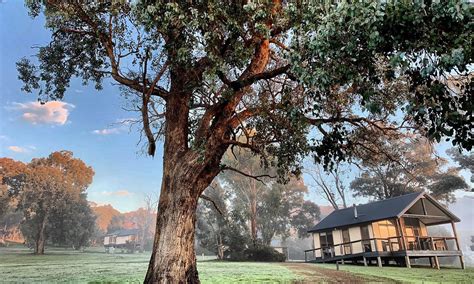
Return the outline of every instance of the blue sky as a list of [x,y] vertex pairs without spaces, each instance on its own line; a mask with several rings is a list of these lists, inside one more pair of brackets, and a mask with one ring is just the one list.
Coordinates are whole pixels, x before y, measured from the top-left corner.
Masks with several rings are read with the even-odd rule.
[[[0,157],[8,157],[26,162],[30,161],[33,157],[41,157],[58,150],[70,150],[78,157],[94,168],[96,173],[93,183],[88,191],[89,199],[100,204],[110,204],[122,211],[131,211],[141,206],[144,194],[154,194],[159,192],[162,172],[162,148],[160,144],[154,159],[141,153],[141,146],[136,146],[140,136],[135,129],[129,132],[127,127],[116,123],[121,120],[135,117],[136,114],[122,110],[126,101],[121,97],[118,87],[106,81],[102,91],[95,90],[93,86],[84,86],[77,80],[73,82],[61,103],[53,103],[42,107],[37,104],[35,94],[26,94],[21,91],[21,83],[18,79],[15,64],[20,58],[31,56],[36,52],[32,47],[48,44],[51,35],[44,27],[44,21],[40,18],[33,19],[29,17],[22,1],[0,1],[0,96],[1,100],[0,113]],[[440,155],[446,157],[444,151],[451,146],[445,143],[437,146]],[[309,196],[318,204],[327,204],[316,193]],[[352,178],[356,173],[352,172],[347,178]]]
[[118,120],[133,118],[136,114],[122,110],[126,102],[120,95],[118,88],[105,81],[103,90],[99,92],[92,86],[84,86],[77,80],[73,82],[62,103],[40,107],[35,103],[37,98],[34,94],[26,94],[21,91],[21,83],[18,79],[15,64],[20,58],[33,55],[35,51],[32,47],[36,45],[43,45],[49,42],[50,34],[43,26],[44,22],[41,18],[33,19],[29,17],[22,1],[0,1],[0,95],[1,99],[0,116],[0,156],[28,162],[34,157],[41,157],[58,150],[72,150],[74,155],[93,167],[96,173],[88,194],[90,200],[99,203],[109,203],[123,212],[133,210],[140,206],[145,193],[159,192],[162,170],[162,151],[160,146],[154,159],[141,153],[141,146],[136,146],[140,136],[135,130],[129,132],[128,127],[117,124]]

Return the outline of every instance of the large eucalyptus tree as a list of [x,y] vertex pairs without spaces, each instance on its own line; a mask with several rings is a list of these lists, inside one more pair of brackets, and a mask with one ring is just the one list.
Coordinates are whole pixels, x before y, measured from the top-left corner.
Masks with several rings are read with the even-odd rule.
[[312,153],[316,162],[331,166],[331,161],[347,159],[360,147],[378,152],[375,137],[415,127],[431,138],[452,137],[453,143],[469,149],[472,145],[472,79],[469,75],[473,52],[472,5],[459,1],[362,1],[354,3],[318,4],[325,1],[224,1],[220,0],[132,1],[87,1],[27,0],[27,5],[33,16],[44,15],[47,28],[52,31],[51,43],[38,49],[36,60],[20,60],[18,67],[26,92],[38,91],[41,100],[61,99],[74,76],[101,87],[104,79],[110,78],[121,85],[141,114],[143,131],[148,143],[148,154],[154,155],[158,139],[164,138],[163,176],[154,248],[145,282],[199,282],[194,251],[195,212],[198,198],[218,173],[224,170],[239,170],[221,164],[221,157],[230,146],[247,148],[262,156],[274,155],[281,172],[297,171],[302,156]]

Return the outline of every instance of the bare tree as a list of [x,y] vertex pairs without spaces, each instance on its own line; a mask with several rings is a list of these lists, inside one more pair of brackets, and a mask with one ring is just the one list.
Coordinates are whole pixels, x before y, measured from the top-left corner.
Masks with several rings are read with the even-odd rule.
[[341,165],[337,164],[332,170],[326,171],[319,165],[314,165],[306,168],[305,173],[311,178],[312,182],[307,185],[312,188],[331,204],[332,207],[336,210],[340,209],[340,207],[345,208],[347,207],[347,193],[348,189],[344,184],[342,178],[344,171]]

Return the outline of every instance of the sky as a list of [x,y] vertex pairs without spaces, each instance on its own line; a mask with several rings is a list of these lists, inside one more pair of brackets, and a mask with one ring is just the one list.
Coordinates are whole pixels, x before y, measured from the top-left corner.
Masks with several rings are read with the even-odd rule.
[[16,62],[23,57],[30,57],[36,52],[33,47],[48,44],[51,33],[44,28],[44,22],[41,18],[31,19],[23,5],[23,1],[0,1],[0,157],[8,157],[28,163],[33,157],[44,157],[55,151],[62,150],[71,150],[75,157],[82,159],[85,163],[93,167],[95,174],[94,180],[88,191],[88,199],[99,204],[111,204],[121,211],[133,211],[142,205],[144,194],[153,194],[159,191],[162,172],[162,148],[158,147],[155,159],[142,154],[142,147],[138,145],[139,133],[135,130],[129,131],[128,127],[117,122],[136,117],[136,113],[124,111],[125,101],[120,95],[119,88],[106,81],[102,91],[96,91],[93,85],[83,86],[79,80],[73,81],[62,102],[52,102],[42,106],[36,102],[37,98],[35,94],[27,94],[21,91],[22,84],[17,77]]
[[[156,196],[161,185],[163,151],[160,143],[154,158],[146,156],[142,151],[142,147],[138,144],[140,133],[118,122],[136,117],[138,114],[122,110],[126,102],[120,95],[119,88],[109,81],[104,82],[104,90],[96,91],[93,85],[83,86],[79,80],[73,81],[63,100],[40,105],[35,94],[27,94],[21,91],[22,84],[19,79],[15,64],[23,57],[30,57],[36,53],[34,47],[47,44],[50,40],[50,32],[44,28],[44,20],[40,18],[31,19],[23,5],[23,1],[0,0],[0,153],[0,157],[7,157],[26,162],[35,157],[44,157],[55,151],[62,150],[70,150],[87,164],[93,167],[95,174],[94,180],[88,191],[88,199],[99,204],[110,204],[122,212],[134,210],[142,206],[145,194]],[[445,151],[451,146],[447,143],[442,143],[436,147],[440,156],[447,157]],[[315,203],[326,205],[320,196],[313,191],[309,196]],[[354,172],[348,174],[346,178],[351,179],[358,173]],[[468,173],[463,173],[468,182]],[[355,202],[361,200],[349,200]]]

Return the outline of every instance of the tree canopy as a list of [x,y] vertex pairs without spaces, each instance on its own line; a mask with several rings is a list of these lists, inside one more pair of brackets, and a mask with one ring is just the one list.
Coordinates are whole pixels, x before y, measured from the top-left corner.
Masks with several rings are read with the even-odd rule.
[[[77,4],[60,1],[27,1],[33,17],[44,11],[48,28],[53,32],[52,43],[39,49],[36,60],[23,59],[17,64],[25,91],[39,90],[41,100],[62,99],[72,77],[81,77],[85,83],[92,81],[100,89],[104,79],[110,77],[135,94],[136,109],[143,114],[143,132],[148,139],[150,155],[154,153],[156,140],[163,135],[164,105],[175,95],[174,80],[180,81],[187,95],[176,95],[185,100],[186,144],[208,158],[216,150],[205,146],[205,140],[219,133],[219,126],[231,127],[235,133],[244,134],[251,125],[257,131],[245,143],[233,140],[230,133],[221,138],[225,144],[247,147],[262,153],[266,150],[278,156],[280,166],[294,166],[299,155],[314,153],[317,160],[327,164],[333,159],[346,159],[353,149],[371,142],[367,135],[376,132],[400,129],[402,125],[416,127],[428,136],[439,140],[444,135],[452,137],[453,143],[471,150],[473,142],[472,131],[472,100],[468,98],[472,87],[469,65],[472,61],[472,5],[462,1],[440,2],[420,2],[378,1],[329,5],[322,4],[302,7],[295,3],[265,4],[247,3],[223,5],[218,1],[138,1],[135,5],[125,2]],[[399,123],[386,120],[399,109],[405,110]],[[320,132],[311,139],[306,139],[309,124]]]

